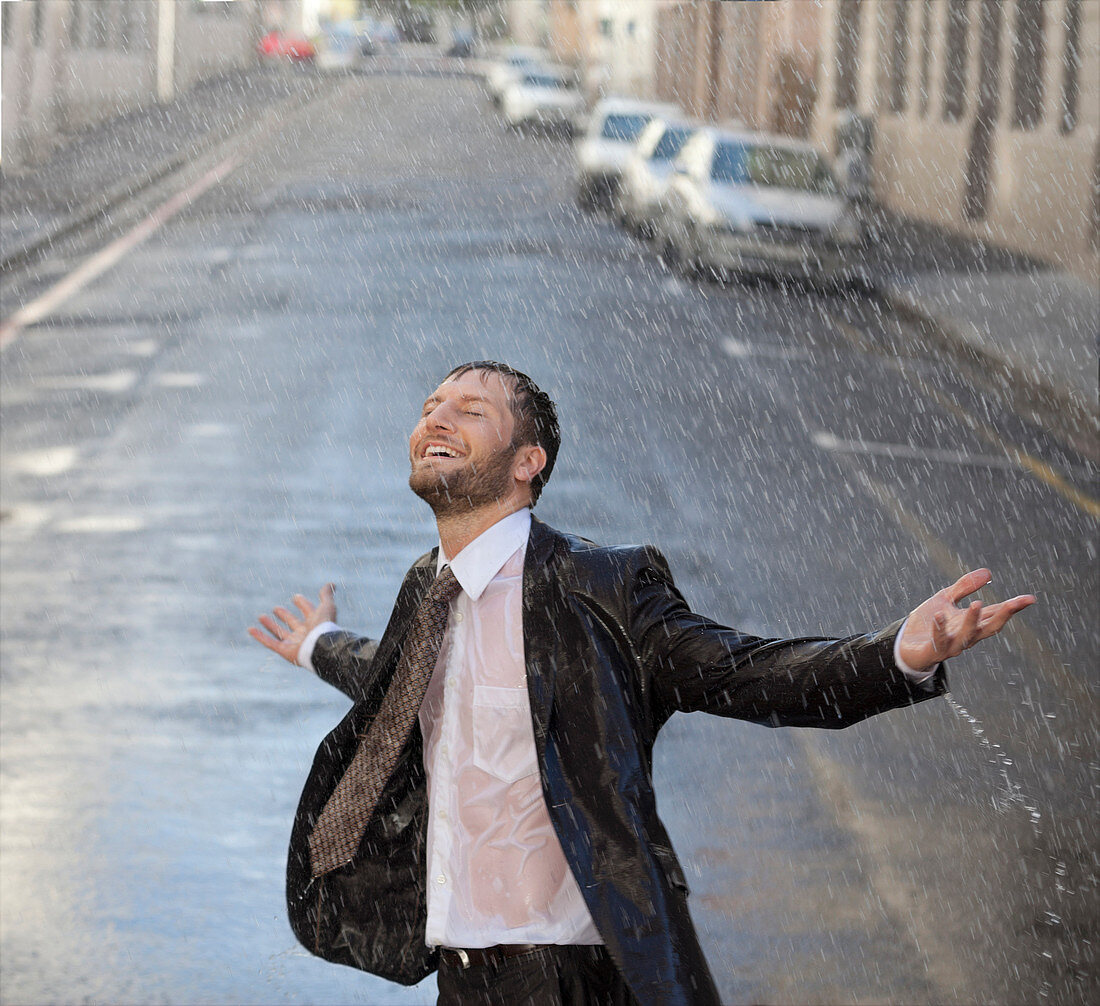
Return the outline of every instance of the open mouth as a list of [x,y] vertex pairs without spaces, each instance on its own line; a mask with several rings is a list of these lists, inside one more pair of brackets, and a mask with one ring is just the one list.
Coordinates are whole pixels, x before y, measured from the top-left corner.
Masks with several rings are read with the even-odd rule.
[[421,451],[420,457],[428,459],[448,458],[455,459],[463,456],[461,452],[445,444],[438,442],[428,442]]

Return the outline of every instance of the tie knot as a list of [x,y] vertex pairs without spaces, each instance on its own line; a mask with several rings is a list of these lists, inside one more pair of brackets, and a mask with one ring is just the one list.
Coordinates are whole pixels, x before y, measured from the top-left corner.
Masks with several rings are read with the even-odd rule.
[[461,592],[462,588],[449,563],[440,572],[430,586],[425,600],[440,603],[448,603],[452,600]]

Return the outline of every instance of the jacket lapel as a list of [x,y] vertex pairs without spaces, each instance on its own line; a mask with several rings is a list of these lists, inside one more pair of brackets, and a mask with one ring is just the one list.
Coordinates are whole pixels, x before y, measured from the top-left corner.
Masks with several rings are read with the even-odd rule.
[[540,752],[544,753],[557,670],[553,634],[547,631],[547,625],[554,625],[554,611],[558,607],[561,587],[556,575],[555,549],[559,534],[535,516],[532,521],[523,573],[523,636],[528,689],[534,729]]
[[395,668],[400,648],[408,633],[412,619],[434,579],[438,548],[432,550],[415,563],[406,576],[397,597],[391,617],[379,646],[375,659],[379,668],[388,668],[390,672]]

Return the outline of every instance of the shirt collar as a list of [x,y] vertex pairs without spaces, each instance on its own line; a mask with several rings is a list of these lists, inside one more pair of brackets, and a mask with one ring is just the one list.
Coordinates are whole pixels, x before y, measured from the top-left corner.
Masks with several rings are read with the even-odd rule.
[[[531,512],[529,508],[523,508],[501,519],[468,544],[449,564],[464,592],[473,600],[477,600],[489,583],[518,549],[527,545],[531,524]],[[437,575],[448,562],[440,545],[437,560]]]

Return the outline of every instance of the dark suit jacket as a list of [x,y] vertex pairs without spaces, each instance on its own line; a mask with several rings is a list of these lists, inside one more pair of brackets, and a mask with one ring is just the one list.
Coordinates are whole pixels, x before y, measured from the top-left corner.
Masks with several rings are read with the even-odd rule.
[[[656,810],[651,775],[651,751],[659,729],[673,712],[701,710],[773,726],[845,727],[878,712],[919,701],[946,690],[942,667],[930,688],[914,686],[895,668],[892,650],[898,624],[880,632],[838,640],[811,638],[771,640],[747,636],[692,613],[675,587],[665,561],[654,547],[601,547],[558,532],[534,518],[524,567],[523,620],[526,672],[542,788],[553,825],[599,932],[637,999],[644,1004],[717,1003],[717,993],[689,918],[685,878]],[[354,707],[319,747],[297,811],[288,856],[287,896],[291,925],[304,946],[322,957],[406,984],[416,983],[436,968],[437,952],[424,944],[427,799],[420,730],[415,728],[353,862],[315,881],[310,876],[307,835],[370,724],[394,672],[412,615],[435,574],[435,551],[419,558],[407,575],[380,643],[337,632],[321,637],[313,655],[318,674],[352,698]]]

